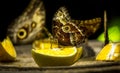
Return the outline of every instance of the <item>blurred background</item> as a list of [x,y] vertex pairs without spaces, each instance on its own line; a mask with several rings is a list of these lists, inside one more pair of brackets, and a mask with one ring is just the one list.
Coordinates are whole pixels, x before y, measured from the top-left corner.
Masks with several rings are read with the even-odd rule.
[[[83,20],[85,19],[89,19],[97,17],[103,17],[103,11],[106,10],[107,10],[108,22],[112,19],[113,19],[117,17],[119,18],[120,14],[119,9],[119,4],[118,4],[119,2],[115,0],[105,0],[107,1],[103,0],[43,0],[43,1],[45,5],[47,18],[46,21],[46,26],[49,30],[50,31],[51,31],[51,27],[52,23],[51,25],[53,15],[58,8],[62,6],[66,6],[67,7],[70,14],[73,19]],[[30,0],[10,0],[4,1],[6,0],[1,0],[0,5],[0,13],[1,11],[0,16],[1,20],[0,21],[0,40],[2,40],[6,37],[7,27],[12,21],[20,15],[27,6],[29,4]],[[94,34],[89,37],[91,39],[95,39],[102,31],[103,33],[103,24],[101,24],[100,29]]]

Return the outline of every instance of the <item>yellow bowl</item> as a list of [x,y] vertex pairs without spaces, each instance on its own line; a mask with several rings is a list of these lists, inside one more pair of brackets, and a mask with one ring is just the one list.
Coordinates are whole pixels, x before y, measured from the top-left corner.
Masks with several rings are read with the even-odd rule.
[[[39,45],[38,47],[38,43],[36,47],[35,44],[36,46],[35,42],[32,50],[32,56],[34,60],[38,65],[39,67],[44,66],[65,66],[74,64],[81,56],[83,50],[82,47],[77,48],[73,46],[63,46],[62,48],[58,48],[58,45],[54,43],[52,43],[53,47],[51,48],[50,44],[51,46],[50,42],[43,42],[39,41]],[[43,45],[43,46],[39,46],[41,45]]]

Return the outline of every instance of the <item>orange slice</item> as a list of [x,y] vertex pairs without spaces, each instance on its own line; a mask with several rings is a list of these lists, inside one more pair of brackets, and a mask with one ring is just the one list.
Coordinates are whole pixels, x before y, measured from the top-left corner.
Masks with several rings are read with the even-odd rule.
[[110,43],[105,46],[103,48],[98,54],[96,57],[96,60],[100,60],[109,61],[116,61],[120,60],[120,43]]
[[14,61],[15,60],[17,55],[16,54],[15,48],[14,47],[9,37],[7,35],[7,39],[6,37],[1,43],[0,41],[0,61]]

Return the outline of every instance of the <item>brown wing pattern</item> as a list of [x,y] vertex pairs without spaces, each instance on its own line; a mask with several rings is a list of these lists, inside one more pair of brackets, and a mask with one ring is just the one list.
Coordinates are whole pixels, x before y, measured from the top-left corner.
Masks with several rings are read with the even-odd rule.
[[82,32],[86,37],[88,37],[96,32],[99,27],[101,23],[101,18],[99,17],[97,18],[95,18],[87,20],[71,20],[75,25],[76,23],[76,25]]
[[16,20],[12,22],[8,29],[8,35],[14,44],[25,44],[33,42],[35,39],[43,38],[44,37],[44,33],[42,33],[43,29],[45,26],[45,15],[46,17],[45,12],[45,10],[44,5],[42,0],[31,0],[28,6],[27,8],[26,6],[26,9],[19,17],[15,19]]

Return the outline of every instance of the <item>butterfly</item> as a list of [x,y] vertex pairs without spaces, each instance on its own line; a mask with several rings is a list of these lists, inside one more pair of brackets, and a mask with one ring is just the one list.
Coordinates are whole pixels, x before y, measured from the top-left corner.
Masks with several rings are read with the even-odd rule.
[[96,32],[96,31],[99,27],[101,23],[101,18],[99,17],[87,20],[75,20],[71,18],[66,7],[64,6],[62,7],[60,7],[56,12],[53,18],[52,25],[53,23],[52,27],[52,31],[54,38],[57,38],[58,39],[58,43],[60,43],[62,45],[78,45],[85,42],[86,38],[87,38],[92,34]]
[[43,2],[40,0],[31,0],[28,6],[24,12],[17,18],[12,22],[8,28],[8,32],[7,33],[10,38],[14,44],[25,44],[33,42],[36,38],[37,39],[45,37],[44,31],[45,32],[44,30],[43,30],[45,26],[45,17],[46,13],[45,15],[45,10]]

